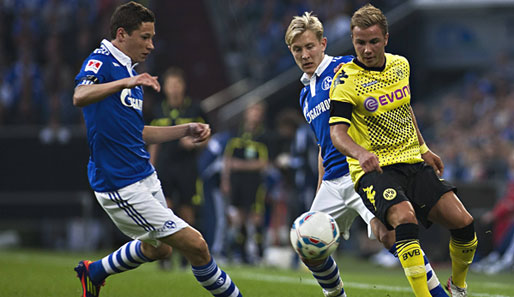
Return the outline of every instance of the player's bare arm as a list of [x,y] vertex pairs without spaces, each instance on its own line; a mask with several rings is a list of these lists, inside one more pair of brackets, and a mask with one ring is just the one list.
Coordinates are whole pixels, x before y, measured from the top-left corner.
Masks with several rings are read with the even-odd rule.
[[[440,157],[429,149],[427,151],[421,154],[421,156],[425,162],[426,163],[432,167],[438,176],[442,176],[444,169],[444,165]],[[410,111],[414,126],[416,130],[417,135],[420,146],[424,146],[425,142],[419,129],[417,123],[412,107],[411,106]]]
[[332,141],[335,147],[343,154],[358,160],[360,165],[364,172],[368,173],[376,170],[380,173],[382,173],[382,170],[380,166],[378,157],[374,154],[368,151],[361,146],[356,143],[348,134],[348,130],[349,126],[345,124],[339,124],[330,126],[330,133]]
[[143,139],[146,143],[151,144],[155,144],[169,141],[178,139],[187,136],[191,136],[194,143],[199,143],[207,140],[210,135],[211,131],[209,124],[197,123],[189,123],[185,124],[172,126],[159,127],[161,126],[145,126],[143,130]]
[[144,86],[151,87],[158,92],[160,91],[160,85],[157,79],[157,76],[152,76],[147,73],[143,73],[136,76],[122,79],[119,80],[101,84],[80,85],[75,88],[73,98],[73,103],[75,106],[82,107],[98,102],[109,96],[126,88],[130,89],[136,86]]

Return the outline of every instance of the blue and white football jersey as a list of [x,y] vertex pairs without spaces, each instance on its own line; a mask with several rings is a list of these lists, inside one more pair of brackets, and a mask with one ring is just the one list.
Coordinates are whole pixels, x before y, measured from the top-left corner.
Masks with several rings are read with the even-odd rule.
[[[124,89],[120,92],[115,93],[100,101],[82,108],[87,129],[87,135],[90,154],[88,169],[89,182],[94,191],[99,192],[113,191],[134,183],[148,176],[155,171],[149,160],[149,154],[146,149],[142,136],[144,122],[142,113],[143,99],[143,91],[142,86],[137,86],[131,89]],[[103,40],[99,48],[93,51],[83,64],[81,69],[75,80],[75,86],[99,83],[106,83],[137,75],[130,58],[118,49],[107,40]]]
[[300,93],[300,106],[307,122],[316,135],[317,141],[321,148],[321,155],[323,159],[323,166],[325,170],[323,180],[331,180],[346,175],[349,171],[346,157],[335,148],[332,142],[330,135],[329,116],[330,118],[330,104],[329,93],[332,80],[335,74],[334,70],[339,64],[348,62],[352,60],[354,56],[343,56],[334,57],[326,55],[310,79],[305,73],[300,79],[305,86]]

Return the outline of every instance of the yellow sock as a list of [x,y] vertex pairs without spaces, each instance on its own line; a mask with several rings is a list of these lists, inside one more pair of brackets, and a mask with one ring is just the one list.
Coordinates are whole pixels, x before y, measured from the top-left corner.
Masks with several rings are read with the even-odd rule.
[[464,242],[456,240],[453,238],[450,239],[449,249],[452,262],[452,282],[457,286],[463,288],[467,287],[465,281],[469,267],[472,262],[476,250],[477,244],[477,238],[475,233],[473,241],[468,242]]
[[427,279],[423,256],[418,240],[410,239],[412,240],[403,240],[396,243],[398,255],[406,276],[414,292],[416,297],[431,297],[427,284]]

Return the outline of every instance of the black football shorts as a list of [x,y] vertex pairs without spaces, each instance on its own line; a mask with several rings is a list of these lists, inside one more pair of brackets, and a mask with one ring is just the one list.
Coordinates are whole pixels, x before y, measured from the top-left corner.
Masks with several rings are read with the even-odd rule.
[[383,171],[381,174],[375,171],[362,176],[358,183],[358,192],[367,208],[380,220],[384,223],[390,231],[394,228],[386,222],[386,218],[387,210],[392,206],[403,201],[409,201],[415,210],[418,221],[427,228],[433,223],[428,220],[428,214],[432,207],[436,204],[443,194],[449,191],[456,191],[456,187],[444,180],[439,178],[432,167],[423,162],[412,164],[401,163],[382,167]]

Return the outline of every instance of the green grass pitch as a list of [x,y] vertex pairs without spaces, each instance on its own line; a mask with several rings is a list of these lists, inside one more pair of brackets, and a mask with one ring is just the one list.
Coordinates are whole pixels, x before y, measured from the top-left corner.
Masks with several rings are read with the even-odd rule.
[[[81,296],[80,285],[73,269],[78,261],[86,258],[97,259],[103,254],[84,254],[29,250],[0,250],[0,297],[66,297]],[[181,297],[211,297],[195,280],[190,270],[179,270],[163,271],[158,269],[157,263],[148,263],[134,270],[108,278],[100,296],[105,297],[158,296]],[[320,289],[308,271],[302,270],[286,270],[271,268],[227,265],[222,267],[237,284],[245,297],[274,297],[323,296]],[[401,268],[388,269],[376,267],[369,263],[349,256],[336,257],[345,283],[345,289],[349,297],[393,297],[413,296]],[[469,296],[484,297],[499,297],[514,296],[514,273],[508,273],[490,276],[470,272],[468,278]],[[441,281],[445,282],[450,273],[448,268],[437,267],[436,271]]]

